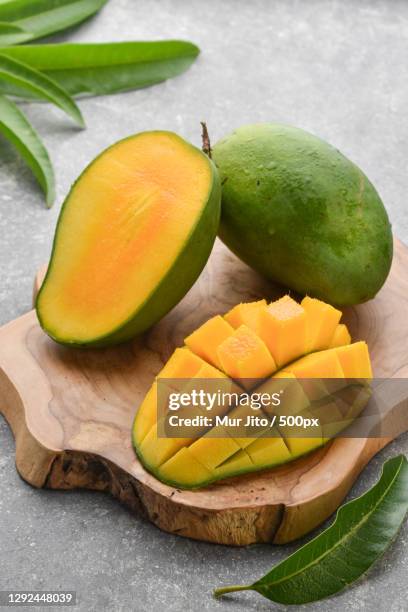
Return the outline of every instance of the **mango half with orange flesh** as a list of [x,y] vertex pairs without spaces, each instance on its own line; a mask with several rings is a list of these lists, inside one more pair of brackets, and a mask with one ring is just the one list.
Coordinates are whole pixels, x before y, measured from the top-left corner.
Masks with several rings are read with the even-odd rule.
[[37,299],[36,308],[41,327],[55,340],[66,345],[91,346],[106,346],[124,341],[146,330],[175,306],[193,284],[206,263],[217,233],[220,213],[220,184],[216,167],[205,154],[172,132],[155,131],[137,134],[115,144],[106,150],[89,165],[73,186],[62,207],[55,235],[53,250],[47,274]]
[[[347,327],[340,322],[341,312],[318,300],[306,298],[300,305],[288,295],[270,304],[263,301],[238,305],[223,316],[213,317],[185,339],[186,347],[177,349],[155,381],[152,390],[162,383],[177,386],[177,376],[184,379],[178,390],[194,388],[194,380],[216,381],[222,391],[235,391],[238,399],[242,393],[254,399],[262,394],[283,390],[287,399],[283,406],[261,407],[259,414],[266,416],[285,414],[312,416],[315,408],[321,416],[321,422],[310,436],[298,435],[295,430],[278,422],[271,432],[261,428],[252,433],[240,428],[240,435],[227,426],[218,425],[216,437],[213,422],[196,430],[194,437],[167,438],[159,435],[160,424],[157,420],[157,402],[153,397],[155,391],[150,390],[136,415],[133,430],[133,443],[137,454],[143,465],[159,479],[173,486],[192,489],[229,477],[273,467],[292,461],[326,444],[333,430],[334,435],[348,424],[364,407],[370,395],[358,394],[358,403],[341,413],[335,400],[337,388],[343,390],[359,382],[363,385],[373,378],[367,344],[361,341],[351,344]],[[236,400],[231,400],[229,405],[217,406],[215,415],[237,421],[249,412]],[[326,417],[330,409],[334,415],[335,425]],[[168,416],[170,408],[165,404],[164,414]],[[199,414],[195,409],[190,415]],[[182,409],[185,415],[189,409]]]

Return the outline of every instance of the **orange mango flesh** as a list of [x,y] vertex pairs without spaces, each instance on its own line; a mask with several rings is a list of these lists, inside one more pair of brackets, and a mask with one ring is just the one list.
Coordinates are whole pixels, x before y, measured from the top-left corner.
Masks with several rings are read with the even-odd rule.
[[218,357],[217,350],[221,343],[231,336],[234,332],[233,328],[219,315],[210,319],[194,332],[185,339],[185,345],[198,355],[216,367],[220,367],[220,363]]
[[[206,363],[186,348],[177,348],[160,373],[162,379],[176,379],[193,378],[203,365]],[[157,382],[155,381],[146,396],[139,409],[138,416],[139,425],[135,434],[135,444],[141,444],[141,443],[157,420]],[[172,389],[169,388],[169,394]]]
[[293,363],[286,366],[278,375],[282,377],[292,374],[298,379],[306,379],[303,384],[305,390],[308,398],[316,400],[329,393],[323,379],[331,379],[344,378],[344,374],[339,359],[334,349],[332,352],[321,351],[307,355],[301,358]]
[[263,378],[272,374],[276,369],[276,365],[274,360],[263,341],[249,328],[242,324],[234,333],[219,345],[217,351],[218,362],[222,370],[229,376],[236,379],[255,378]]
[[259,325],[259,336],[265,343],[269,349],[276,363],[279,368],[295,359],[306,352],[306,311],[294,300],[289,296],[285,296],[261,310]]
[[[280,371],[255,389],[258,394],[267,393],[270,395],[283,391],[284,397],[284,413],[295,415],[310,407],[310,400],[302,384],[294,374],[288,371]],[[269,415],[278,414],[282,413],[283,405],[281,406],[273,406],[263,408],[264,412]]]
[[173,482],[175,473],[177,476],[178,487],[190,489],[195,487],[197,482],[207,482],[211,480],[213,475],[212,471],[207,469],[204,465],[195,459],[189,448],[183,448],[174,455],[166,462],[161,467],[161,479],[165,482]]
[[351,337],[346,325],[344,324],[338,324],[335,330],[332,338],[330,343],[330,347],[333,348],[340,346],[346,345],[351,343]]
[[212,179],[209,164],[200,153],[173,134],[162,132],[147,132],[122,141],[109,149],[92,163],[70,193],[69,207],[65,207],[58,228],[58,247],[54,252],[44,291],[40,294],[40,312],[47,330],[58,329],[58,340],[70,342],[76,339],[82,343],[100,337],[124,324],[146,301],[172,266],[193,229],[207,201]]
[[266,465],[270,467],[291,461],[292,456],[287,443],[276,430],[276,437],[260,438],[254,440],[246,450],[253,461],[255,465]]
[[147,434],[140,446],[140,452],[142,453],[145,465],[151,469],[153,469],[163,464],[177,453],[178,450],[191,444],[191,438],[158,437],[156,425],[154,425]]
[[371,363],[369,357],[368,348],[366,343],[362,341],[345,346],[338,347],[332,350],[336,353],[346,378],[351,378],[372,379],[372,372]]
[[372,391],[370,387],[368,385],[364,386],[346,387],[342,392],[341,397],[345,400],[342,412],[345,419],[353,419],[361,413],[370,398]]
[[287,373],[292,374],[297,378],[304,378],[308,379],[319,378],[342,378],[344,375],[337,353],[338,349],[334,349],[329,352],[321,351],[307,355],[292,363],[287,365],[279,374],[283,376]]
[[213,470],[241,450],[239,445],[230,437],[227,431],[225,431],[225,436],[220,444],[220,438],[213,438],[205,435],[192,443],[189,447],[190,452],[194,455],[196,459],[202,463],[208,470]]
[[[292,374],[298,379],[304,379],[303,386],[307,397],[312,400],[317,400],[327,395],[328,391],[322,379],[326,379],[344,378],[344,374],[335,350],[333,351],[322,350],[318,352],[309,354],[290,364],[280,373],[281,377],[287,374]],[[315,437],[300,437],[296,436],[296,428],[287,427],[283,426],[278,428],[284,439],[292,456],[300,456],[322,445],[323,441],[323,432],[321,427],[314,428],[313,433],[319,434]],[[300,413],[305,418],[312,418],[313,415],[306,409]]]
[[240,450],[218,466],[212,470],[213,478],[217,480],[229,477],[233,474],[246,473],[254,470],[256,467],[246,450]]
[[[205,323],[186,339],[187,348],[177,350],[187,351],[193,388],[195,378],[222,378],[231,382],[231,388],[243,392],[248,387],[239,388],[245,378],[254,378],[249,394],[284,392],[286,400],[282,406],[263,408],[258,413],[265,415],[293,414],[307,418],[314,416],[314,407],[321,416],[319,425],[306,437],[298,436],[295,429],[280,424],[274,429],[275,437],[263,436],[266,430],[259,429],[252,437],[242,437],[231,434],[228,427],[217,428],[217,437],[212,437],[211,427],[201,429],[195,438],[157,438],[157,409],[153,410],[151,398],[148,394],[135,420],[134,431],[135,448],[142,462],[160,479],[173,485],[188,488],[196,488],[226,477],[272,467],[295,459],[320,447],[345,427],[346,419],[353,419],[364,407],[370,397],[355,386],[358,392],[349,391],[347,379],[371,380],[372,374],[367,345],[363,342],[332,346],[342,338],[349,342],[348,329],[339,322],[338,311],[330,306],[326,308],[322,302],[311,304],[308,299],[303,307],[287,296],[268,306],[260,300],[249,309],[235,307],[224,317],[214,317]],[[216,407],[216,415],[236,419],[248,414],[248,409],[242,405]],[[167,372],[180,370],[180,354],[176,351],[167,366]],[[337,401],[330,399],[337,389],[345,393],[344,412],[339,410]],[[194,357],[202,362],[217,363],[218,368],[208,365],[210,371],[191,365]],[[145,417],[144,403],[148,403],[149,421],[149,432],[146,437]],[[317,319],[318,311],[331,332],[323,330]],[[141,444],[136,441],[139,428],[145,436]],[[311,346],[324,347],[320,350],[306,354]],[[275,358],[285,365],[276,372]],[[178,368],[171,368],[173,357],[178,364]]]
[[341,317],[342,313],[334,307],[319,300],[307,296],[302,300],[301,305],[305,310],[307,314],[306,343],[306,352],[319,351],[329,346]]
[[[181,448],[189,445],[193,441],[189,438],[164,437],[159,435],[162,426],[164,435],[165,416],[157,423],[157,409],[158,403],[155,404],[153,416],[150,414],[149,424],[150,426],[148,432],[144,427],[144,437],[139,439],[139,445],[144,457],[145,464],[155,467],[165,462]],[[183,378],[179,386],[176,381],[169,380],[167,384],[175,386],[170,391],[177,391],[183,393],[188,393],[194,386],[194,379],[202,380],[217,379],[221,379],[220,386],[224,392],[228,392],[233,388],[233,383],[226,375],[210,365],[204,362],[202,366],[196,373],[191,375],[191,381],[187,381]],[[206,415],[206,409],[200,406],[191,405],[180,408],[177,412],[178,417],[187,417],[192,418]],[[223,405],[219,406],[215,405],[211,414],[217,414],[222,415],[226,409]],[[207,428],[204,426],[197,426],[195,429],[197,436],[204,434]],[[141,407],[144,408],[144,401]],[[187,349],[177,349],[180,350],[189,350]],[[161,379],[165,378],[160,375]]]
[[267,306],[267,303],[265,299],[259,301],[247,303],[240,303],[224,315],[224,319],[233,327],[236,329],[243,325],[245,325],[257,333],[259,330],[259,314],[262,308]]

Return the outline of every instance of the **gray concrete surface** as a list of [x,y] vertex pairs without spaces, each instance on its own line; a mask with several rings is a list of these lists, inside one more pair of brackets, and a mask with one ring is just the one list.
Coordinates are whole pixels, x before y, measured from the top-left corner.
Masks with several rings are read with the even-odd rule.
[[[25,110],[41,133],[55,163],[58,185],[58,201],[52,211],[45,211],[41,195],[28,171],[3,140],[0,144],[0,324],[29,310],[33,274],[47,259],[55,223],[63,196],[84,165],[106,146],[129,133],[152,128],[172,129],[199,144],[199,120],[206,119],[214,141],[235,127],[245,123],[270,120],[293,123],[317,133],[340,148],[366,171],[385,200],[397,235],[408,243],[407,187],[408,125],[408,2],[393,0],[307,0],[222,0],[111,0],[99,16],[60,39],[83,41],[138,39],[187,38],[199,44],[203,53],[191,70],[175,80],[142,91],[80,102],[89,129],[78,132],[58,110],[44,105],[25,105]],[[0,419],[0,589],[76,589],[80,611],[122,611],[271,610],[274,606],[254,593],[238,594],[216,603],[211,597],[211,589],[218,585],[248,582],[258,577],[295,548],[263,546],[238,549],[202,544],[170,536],[132,515],[109,497],[89,492],[66,493],[34,490],[19,479],[14,470],[14,445],[6,423]],[[408,531],[406,525],[395,544],[366,580],[332,600],[307,607],[312,610],[369,610],[399,612],[408,609]],[[408,437],[402,437],[372,461],[352,491],[353,496],[365,490],[377,477],[384,458],[408,451]]]

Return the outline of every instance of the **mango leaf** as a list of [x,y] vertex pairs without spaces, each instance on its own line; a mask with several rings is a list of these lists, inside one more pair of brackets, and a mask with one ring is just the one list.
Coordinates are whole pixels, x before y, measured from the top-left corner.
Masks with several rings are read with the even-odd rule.
[[7,0],[0,3],[0,20],[21,28],[30,33],[26,40],[32,40],[62,31],[83,21],[97,12],[106,4],[107,0]]
[[34,174],[42,188],[46,196],[47,207],[50,207],[54,201],[55,193],[55,185],[53,169],[47,152],[40,138],[25,116],[15,103],[1,95],[0,98],[0,132],[15,146]]
[[[1,53],[27,64],[56,81],[72,96],[110,94],[149,86],[180,74],[189,68],[199,53],[199,48],[189,42],[173,40],[173,41],[105,43],[69,43],[38,45],[27,45],[15,47],[0,47]],[[18,86],[2,83],[0,89],[4,93],[28,97]]]
[[250,585],[219,588],[213,593],[217,597],[239,590],[254,590],[272,601],[288,605],[293,604],[299,605],[319,600],[330,596],[342,590],[362,576],[385,551],[394,539],[408,511],[408,463],[406,457],[401,455],[388,460],[384,465],[380,480],[368,491],[360,497],[342,506],[338,511],[335,521],[330,527],[275,567],[261,579]]
[[42,73],[27,65],[10,57],[0,54],[0,81],[5,81],[18,86],[27,91],[37,98],[53,103],[69,115],[83,128],[85,124],[81,112],[74,101],[66,91],[57,83]]
[[4,22],[0,22],[0,46],[4,46],[16,44],[30,40],[32,37],[31,33],[28,32],[22,28],[11,23]]

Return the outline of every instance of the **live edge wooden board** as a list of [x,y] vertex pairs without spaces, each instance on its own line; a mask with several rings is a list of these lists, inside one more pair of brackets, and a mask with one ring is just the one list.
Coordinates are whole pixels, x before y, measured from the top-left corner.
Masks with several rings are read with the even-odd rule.
[[[48,338],[39,328],[34,310],[0,328],[0,409],[12,428],[16,441],[16,465],[21,476],[34,486],[61,489],[82,487],[110,492],[133,510],[141,513],[163,530],[196,539],[232,545],[245,545],[257,542],[284,543],[298,538],[318,525],[336,509],[365,465],[391,438],[337,439],[326,447],[296,462],[280,468],[224,481],[195,492],[174,489],[161,483],[143,469],[132,450],[130,431],[134,414],[153,378],[182,339],[210,316],[224,312],[239,302],[264,297],[274,298],[280,293],[238,260],[219,243],[200,279],[182,302],[144,337],[120,347],[101,350],[80,350],[61,347]],[[388,281],[375,300],[345,311],[345,318],[354,338],[368,341],[376,377],[408,377],[408,249],[396,240],[394,263]]]

